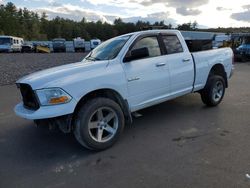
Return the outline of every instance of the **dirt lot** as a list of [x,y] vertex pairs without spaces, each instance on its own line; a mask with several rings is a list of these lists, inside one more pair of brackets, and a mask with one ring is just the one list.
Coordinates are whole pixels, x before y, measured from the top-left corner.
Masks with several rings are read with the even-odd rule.
[[19,78],[30,73],[47,68],[65,64],[81,61],[87,53],[55,53],[47,54],[33,53],[27,54],[29,53],[20,54],[22,53],[10,54],[6,54],[0,53],[0,85],[13,84]]
[[[218,107],[208,108],[202,104],[199,94],[188,95],[141,111],[142,117],[134,119],[132,126],[127,126],[119,142],[106,151],[96,153],[86,150],[77,143],[72,135],[49,131],[36,128],[33,122],[18,117],[13,113],[13,108],[20,100],[20,93],[13,84],[0,87],[0,187],[11,187],[25,188],[29,187],[44,188],[70,187],[103,188],[166,188],[245,188],[250,187],[250,179],[246,179],[246,174],[250,172],[250,115],[250,63],[236,64],[235,72],[230,82],[223,101]],[[13,75],[17,77],[39,69],[65,63],[70,63],[81,59],[83,54],[13,54],[1,55],[1,84],[14,83]],[[2,73],[6,73],[8,80],[2,78]],[[9,66],[3,70],[3,62]]]

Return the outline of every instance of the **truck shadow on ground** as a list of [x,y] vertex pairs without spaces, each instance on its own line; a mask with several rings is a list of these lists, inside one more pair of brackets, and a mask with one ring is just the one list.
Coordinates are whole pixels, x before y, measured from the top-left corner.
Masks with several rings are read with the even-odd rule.
[[[171,141],[179,135],[178,130],[185,129],[189,127],[196,126],[197,129],[203,129],[202,124],[203,118],[209,113],[217,114],[220,109],[219,108],[207,108],[202,104],[197,95],[189,95],[170,101],[139,111],[143,116],[139,118],[134,118],[133,124],[125,127],[125,130],[118,144],[104,152],[106,154],[110,154],[115,153],[116,150],[123,150],[118,148],[123,147],[129,143],[133,150],[133,145],[143,142],[144,136],[152,137],[157,134],[166,133],[165,138],[167,141]],[[0,143],[6,157],[16,159],[10,161],[20,163],[20,162],[31,164],[35,164],[39,161],[51,163],[61,161],[65,161],[77,158],[84,159],[91,155],[98,156],[101,152],[96,152],[85,149],[77,142],[72,134],[64,134],[59,131],[50,131],[47,129],[41,129],[36,127],[33,122],[26,121],[22,121],[18,128],[11,130],[6,138],[7,141]],[[137,141],[134,141],[136,137]]]
[[80,156],[86,156],[92,153],[91,151],[83,149],[75,140],[72,134],[64,134],[58,131],[52,131],[45,129],[38,128],[31,122],[23,125],[19,125],[17,129],[11,131],[5,139],[5,141],[0,144],[2,149],[6,152],[3,152],[10,157],[16,158],[15,154],[18,155],[18,161],[49,161],[55,159],[71,158],[73,155]]

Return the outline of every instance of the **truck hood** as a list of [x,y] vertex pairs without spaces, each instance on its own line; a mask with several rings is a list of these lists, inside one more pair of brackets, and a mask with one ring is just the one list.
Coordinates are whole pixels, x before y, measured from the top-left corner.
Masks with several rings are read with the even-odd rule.
[[103,69],[107,66],[108,62],[109,61],[96,61],[82,60],[84,61],[80,62],[64,65],[51,68],[36,72],[23,77],[16,82],[17,83],[24,83],[28,84],[34,89],[39,89],[53,87],[62,87],[67,84],[71,82],[76,78],[80,76],[80,78],[81,78],[85,77],[83,76],[90,73],[88,72],[98,71],[96,70],[104,68]]

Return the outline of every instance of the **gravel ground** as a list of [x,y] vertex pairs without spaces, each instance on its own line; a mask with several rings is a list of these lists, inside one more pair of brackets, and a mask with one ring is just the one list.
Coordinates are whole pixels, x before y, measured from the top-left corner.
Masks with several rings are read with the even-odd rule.
[[87,53],[60,53],[42,54],[32,53],[26,54],[17,53],[13,54],[0,54],[0,86],[2,85],[6,85],[15,83],[16,80],[25,75],[41,70],[52,67],[76,62],[81,61],[86,54]]

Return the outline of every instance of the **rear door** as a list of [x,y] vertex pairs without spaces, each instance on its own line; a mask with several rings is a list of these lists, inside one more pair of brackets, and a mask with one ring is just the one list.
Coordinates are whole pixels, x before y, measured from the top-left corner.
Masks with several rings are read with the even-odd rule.
[[[171,95],[177,95],[175,96],[183,95],[183,94],[191,92],[193,88],[194,74],[194,66],[192,57],[190,52],[186,49],[184,49],[177,35],[173,34],[163,34],[162,37],[163,42],[166,49],[166,62],[168,65],[170,74],[171,90]],[[184,39],[183,42],[185,42]]]
[[159,38],[158,34],[154,35],[146,36],[141,36],[132,44],[127,53],[135,49],[146,48],[148,49],[149,53],[148,57],[137,59],[129,62],[123,63],[123,65],[127,81],[128,90],[129,94],[128,99],[133,111],[153,104],[160,100],[161,98],[170,92],[170,85],[168,64],[166,63],[161,47],[159,43]]

